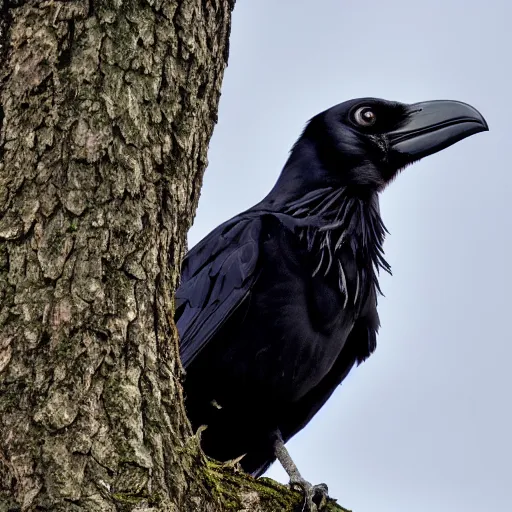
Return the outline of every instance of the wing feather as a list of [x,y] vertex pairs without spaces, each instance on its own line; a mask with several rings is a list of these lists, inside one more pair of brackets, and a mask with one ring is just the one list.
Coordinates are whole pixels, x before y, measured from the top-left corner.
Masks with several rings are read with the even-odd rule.
[[181,340],[180,352],[185,369],[205,347],[219,329],[248,296],[258,275],[258,266],[262,225],[261,217],[248,216],[243,218],[237,217],[220,226],[189,252],[184,261],[182,269],[182,280],[176,294],[176,310],[175,319]]

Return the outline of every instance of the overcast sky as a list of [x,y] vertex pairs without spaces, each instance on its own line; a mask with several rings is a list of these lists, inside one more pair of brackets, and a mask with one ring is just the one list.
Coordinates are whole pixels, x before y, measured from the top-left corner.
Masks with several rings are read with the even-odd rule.
[[[314,483],[327,482],[332,496],[354,512],[512,512],[512,425],[511,242],[512,234],[511,104],[512,2],[505,0],[430,0],[422,2],[407,0],[239,0],[234,12],[229,65],[225,75],[218,123],[210,147],[209,162],[196,221],[188,239],[191,247],[218,224],[259,201],[273,186],[292,144],[311,115],[353,97],[373,96],[406,102],[452,98],[470,103],[484,114],[492,131],[474,136],[407,169],[381,196],[382,217],[391,234],[385,242],[386,258],[393,267],[393,277],[381,276],[381,286],[386,296],[378,302],[382,325],[376,352],[346,380],[312,422],[287,445],[305,478]],[[287,482],[284,472],[276,463],[267,475]]]

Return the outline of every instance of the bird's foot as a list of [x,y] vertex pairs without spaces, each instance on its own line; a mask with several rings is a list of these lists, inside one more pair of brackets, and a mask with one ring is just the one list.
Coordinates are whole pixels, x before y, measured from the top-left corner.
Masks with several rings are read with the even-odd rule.
[[322,483],[317,485],[313,485],[301,477],[292,477],[289,484],[292,489],[300,491],[304,497],[304,505],[302,510],[305,512],[320,512],[326,505],[329,497],[328,494],[328,488],[326,484]]

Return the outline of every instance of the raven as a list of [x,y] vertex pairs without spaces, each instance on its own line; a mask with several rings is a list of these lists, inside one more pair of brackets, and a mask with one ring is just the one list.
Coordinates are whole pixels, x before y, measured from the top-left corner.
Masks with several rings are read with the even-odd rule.
[[480,113],[468,104],[454,101],[430,101],[410,105],[373,98],[361,98],[341,103],[313,117],[297,141],[273,189],[261,202],[216,228],[185,255],[177,296],[175,319],[181,339],[181,359],[186,372],[184,382],[186,408],[193,427],[207,426],[200,439],[205,454],[221,461],[239,459],[244,471],[259,477],[277,457],[294,483],[303,489],[311,507],[313,493],[317,490],[302,478],[283,445],[312,419],[355,364],[363,362],[375,349],[379,321],[377,306],[379,269],[391,271],[382,251],[386,230],[379,212],[378,193],[406,166],[489,127]]

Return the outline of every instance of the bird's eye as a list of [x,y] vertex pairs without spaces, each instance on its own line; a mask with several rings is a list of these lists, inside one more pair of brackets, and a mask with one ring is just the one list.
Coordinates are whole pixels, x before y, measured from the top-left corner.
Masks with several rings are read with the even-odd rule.
[[365,106],[357,109],[353,114],[354,120],[357,124],[363,127],[369,127],[374,125],[376,121],[376,115],[372,108],[367,106]]

